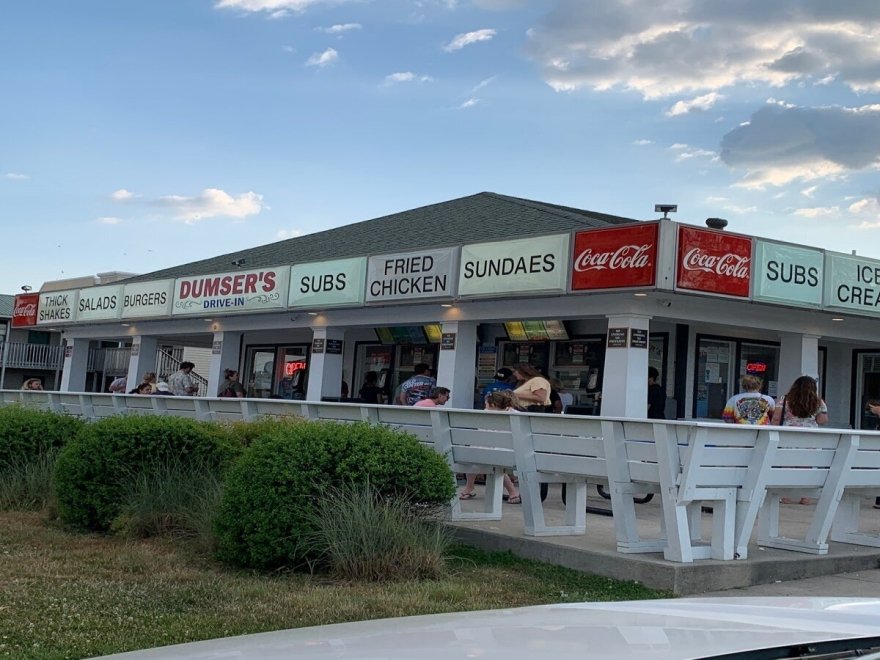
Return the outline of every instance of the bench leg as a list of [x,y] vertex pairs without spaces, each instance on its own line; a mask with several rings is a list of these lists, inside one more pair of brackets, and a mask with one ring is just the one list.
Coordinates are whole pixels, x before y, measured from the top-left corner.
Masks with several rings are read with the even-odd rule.
[[[762,546],[821,555],[828,554],[828,542],[819,542],[808,538],[798,539],[783,537],[779,535],[779,523],[780,491],[772,489],[767,489],[758,524],[758,544]],[[785,490],[786,494],[792,490]]]
[[714,502],[713,525],[711,544],[711,555],[713,559],[724,560],[732,560],[735,556],[734,550],[735,538],[735,523],[736,491],[732,490],[727,498]]
[[540,495],[541,480],[536,472],[520,472],[519,487],[522,500],[524,523],[524,533],[528,536],[553,536],[576,535],[585,533],[586,523],[586,482],[567,482],[567,500],[564,517],[564,523],[560,525],[547,525]]
[[735,547],[734,552],[738,559],[746,559],[748,555],[748,546],[755,527],[759,512],[762,508],[766,493],[762,488],[760,492],[755,491],[751,494],[751,498],[746,500],[739,500],[736,505],[735,524]]
[[663,552],[666,546],[666,539],[641,539],[638,531],[635,505],[633,501],[633,494],[638,494],[638,487],[631,483],[623,483],[609,482],[609,492],[611,497],[614,525],[618,552],[630,554]]
[[860,511],[863,498],[857,493],[845,493],[840,503],[831,531],[831,540],[844,543],[872,547],[880,547],[880,536],[867,534],[859,531]]
[[483,511],[462,511],[461,502],[457,493],[451,504],[451,520],[456,521],[481,520],[500,520],[502,516],[502,501],[503,471],[495,467],[487,471],[483,507]]

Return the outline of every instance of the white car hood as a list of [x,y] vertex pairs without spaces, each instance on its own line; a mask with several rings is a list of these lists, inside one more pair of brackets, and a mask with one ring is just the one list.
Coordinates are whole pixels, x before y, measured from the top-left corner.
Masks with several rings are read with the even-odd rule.
[[476,659],[532,660],[545,657],[557,660],[619,657],[658,659],[695,658],[800,643],[880,635],[880,600],[833,598],[696,598],[628,602],[567,604],[386,619],[296,629],[212,640],[108,656],[112,658],[205,660],[212,659],[296,659],[427,660]]

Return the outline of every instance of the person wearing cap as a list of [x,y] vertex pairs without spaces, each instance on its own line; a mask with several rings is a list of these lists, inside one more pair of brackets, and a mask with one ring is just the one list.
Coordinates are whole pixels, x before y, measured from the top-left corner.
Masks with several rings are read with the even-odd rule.
[[494,375],[494,381],[485,386],[482,390],[480,399],[483,403],[485,408],[485,403],[487,396],[493,392],[497,391],[514,390],[514,384],[512,383],[513,371],[505,367],[501,367]]

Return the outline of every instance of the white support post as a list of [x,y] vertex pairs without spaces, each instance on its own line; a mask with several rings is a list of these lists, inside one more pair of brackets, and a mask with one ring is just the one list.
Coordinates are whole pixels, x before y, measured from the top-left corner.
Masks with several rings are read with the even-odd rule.
[[64,352],[64,362],[60,390],[68,392],[84,392],[88,365],[89,345],[89,339],[80,339],[66,338]]
[[309,365],[306,401],[320,402],[324,397],[337,398],[341,396],[343,353],[343,345],[345,333],[344,328],[332,327],[318,327],[313,329],[313,338],[311,356]]
[[440,346],[437,375],[437,385],[451,389],[451,396],[447,407],[454,408],[472,409],[474,404],[476,352],[477,344],[477,322],[442,322],[442,340]]
[[650,317],[637,315],[608,316],[608,335],[606,345],[601,405],[602,416],[641,418],[647,417],[648,369],[648,334]]
[[781,333],[780,361],[779,374],[779,390],[780,396],[787,392],[794,380],[802,375],[818,377],[819,373],[818,366],[818,336],[789,333]]
[[221,331],[214,333],[209,371],[207,375],[207,396],[214,397],[219,394],[219,388],[224,379],[224,372],[226,368],[240,370],[240,343],[242,333]]
[[127,388],[130,390],[138,385],[146,372],[156,372],[158,342],[155,337],[137,335],[133,337],[127,375]]

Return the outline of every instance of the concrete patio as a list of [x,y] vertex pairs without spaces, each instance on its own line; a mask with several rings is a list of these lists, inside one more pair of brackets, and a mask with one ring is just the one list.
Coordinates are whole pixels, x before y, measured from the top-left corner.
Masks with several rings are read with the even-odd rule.
[[[613,578],[638,581],[652,588],[667,590],[677,595],[691,595],[833,575],[871,570],[880,567],[880,549],[832,542],[827,555],[817,555],[760,547],[752,540],[748,559],[731,561],[699,560],[689,564],[666,561],[660,553],[644,554],[625,554],[617,552],[612,517],[605,515],[587,514],[587,534],[578,536],[528,537],[523,534],[523,520],[520,506],[505,503],[502,521],[453,522],[457,539],[487,550],[508,550],[517,555]],[[809,505],[781,505],[780,530],[785,535],[803,535],[814,507]],[[637,507],[640,530],[647,536],[659,536],[660,522],[659,496],[651,502]],[[544,505],[548,521],[562,521],[563,507],[559,486],[553,485]],[[880,510],[870,509],[871,499],[863,504],[866,525],[861,531],[880,535]],[[589,487],[588,506],[610,511],[610,503],[599,496],[594,487]],[[477,498],[463,502],[463,510],[477,510],[482,504],[482,486],[477,486]],[[710,535],[712,514],[703,513],[704,538]],[[876,587],[876,595],[880,597],[880,582],[869,582]]]

